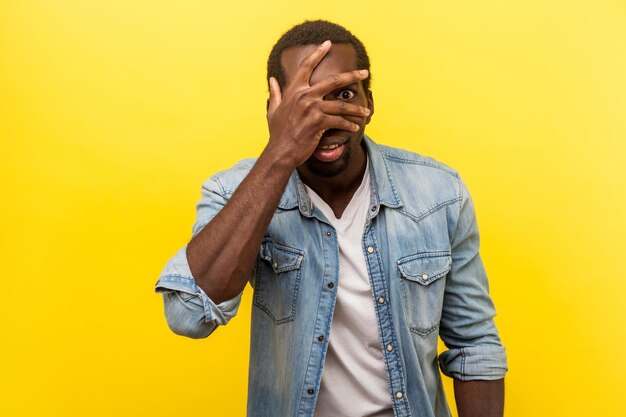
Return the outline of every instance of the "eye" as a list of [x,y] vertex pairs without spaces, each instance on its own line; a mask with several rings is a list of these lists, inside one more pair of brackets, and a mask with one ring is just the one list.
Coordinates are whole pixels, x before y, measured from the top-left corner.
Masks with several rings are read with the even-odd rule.
[[337,95],[338,98],[345,101],[348,101],[354,98],[355,94],[353,91],[349,90],[341,90]]

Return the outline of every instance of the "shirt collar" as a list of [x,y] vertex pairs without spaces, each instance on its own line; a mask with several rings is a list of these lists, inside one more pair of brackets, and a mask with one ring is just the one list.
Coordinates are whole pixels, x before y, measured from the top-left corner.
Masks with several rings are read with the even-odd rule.
[[[363,139],[370,163],[370,170],[372,194],[372,212],[378,212],[378,206],[383,205],[393,208],[397,208],[403,205],[396,191],[392,177],[387,166],[382,152],[377,144],[368,136],[364,135]],[[307,217],[311,216],[312,208],[312,204],[297,170],[294,170],[290,178],[278,205],[280,209],[287,210],[299,207],[301,213]]]

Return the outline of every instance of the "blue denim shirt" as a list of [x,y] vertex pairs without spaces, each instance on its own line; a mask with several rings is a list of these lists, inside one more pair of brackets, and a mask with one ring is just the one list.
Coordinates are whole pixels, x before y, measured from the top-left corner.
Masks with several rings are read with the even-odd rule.
[[[386,368],[390,396],[396,416],[450,416],[439,372],[463,381],[478,379],[490,380],[503,378],[507,369],[506,356],[494,323],[495,309],[488,292],[488,281],[479,253],[479,237],[473,205],[465,185],[454,170],[432,159],[405,151],[375,144],[369,137],[363,137],[369,157],[372,190],[362,245],[365,254]],[[338,244],[333,228],[319,210],[313,207],[298,174],[293,172],[261,244],[250,282],[253,288],[248,404],[248,416],[312,416],[322,373],[339,280]],[[225,325],[237,312],[242,295],[217,305],[196,285],[186,260],[186,248],[182,248],[167,264],[156,285],[156,291],[162,293],[168,325],[174,333],[194,338],[206,338],[220,325]],[[256,161],[243,160],[230,169],[213,176],[204,183],[192,234],[197,234],[223,207]],[[449,349],[437,356],[438,335]],[[390,344],[394,349],[383,349]]]

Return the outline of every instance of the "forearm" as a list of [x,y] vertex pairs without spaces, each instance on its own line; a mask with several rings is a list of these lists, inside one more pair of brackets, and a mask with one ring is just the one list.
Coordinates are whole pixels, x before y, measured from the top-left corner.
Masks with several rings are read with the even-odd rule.
[[494,380],[485,380],[461,381],[454,378],[454,390],[458,414],[459,417],[502,417],[504,408],[504,379]]
[[187,260],[197,285],[216,303],[235,297],[243,290],[254,264],[260,243],[275,211],[279,201],[294,168],[280,160],[276,153],[265,150],[249,173],[220,212],[191,240],[187,247]]

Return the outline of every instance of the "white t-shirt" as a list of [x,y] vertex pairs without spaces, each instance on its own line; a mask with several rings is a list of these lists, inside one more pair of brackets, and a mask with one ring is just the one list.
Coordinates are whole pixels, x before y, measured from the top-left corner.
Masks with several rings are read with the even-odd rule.
[[336,218],[331,208],[311,189],[305,186],[314,206],[320,210],[335,229],[339,245],[339,277],[336,303],[330,331],[328,352],[326,357],[314,417],[356,416],[360,417],[393,417],[391,394],[389,392],[386,372],[372,293],[362,246],[362,239],[371,195],[369,168],[369,161],[361,184],[344,211],[340,219]]

